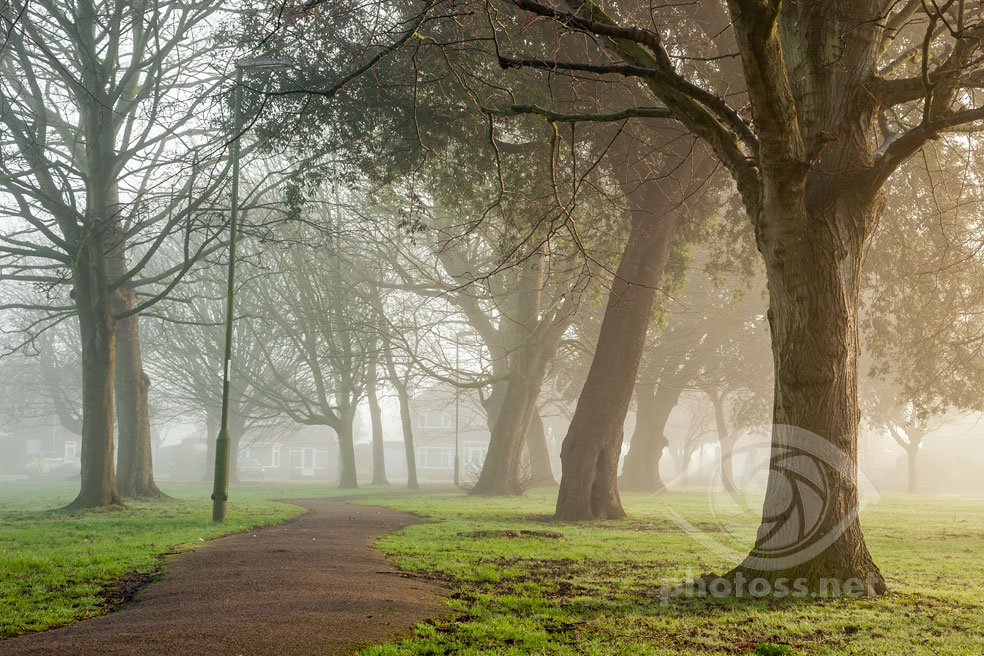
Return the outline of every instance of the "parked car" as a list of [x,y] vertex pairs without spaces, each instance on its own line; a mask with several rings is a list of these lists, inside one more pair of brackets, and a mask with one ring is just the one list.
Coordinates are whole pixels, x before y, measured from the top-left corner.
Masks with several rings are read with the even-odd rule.
[[265,469],[258,459],[248,457],[246,458],[240,458],[238,465],[239,474],[242,479],[263,479],[265,474]]

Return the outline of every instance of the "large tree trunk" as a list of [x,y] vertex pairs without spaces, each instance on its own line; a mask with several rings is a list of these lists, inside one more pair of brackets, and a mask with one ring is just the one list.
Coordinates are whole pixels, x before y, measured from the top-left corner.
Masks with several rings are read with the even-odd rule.
[[79,321],[82,351],[83,387],[82,401],[83,409],[81,459],[81,487],[78,496],[67,508],[76,509],[99,507],[121,503],[114,471],[114,434],[113,391],[115,367],[115,321],[112,314],[102,234],[102,230],[96,230],[80,250],[73,274],[75,302]]
[[636,423],[618,483],[620,489],[624,491],[659,492],[665,488],[659,471],[662,455],[669,443],[664,433],[670,414],[676,406],[682,391],[682,387],[674,385],[672,381],[663,380],[663,384],[648,383],[637,386],[637,408]]
[[621,518],[625,515],[619,499],[617,481],[623,436],[623,426],[630,402],[647,333],[656,291],[668,258],[673,236],[682,219],[680,214],[664,216],[638,212],[633,214],[632,229],[613,282],[592,363],[561,451],[562,477],[555,515],[561,519]]
[[858,324],[860,269],[870,229],[881,206],[875,199],[857,197],[847,182],[824,189],[830,181],[817,182],[816,197],[805,199],[788,180],[772,188],[756,233],[759,249],[766,263],[770,301],[769,317],[775,368],[774,422],[770,466],[762,522],[753,548],[739,570],[774,581],[780,578],[803,579],[813,591],[822,588],[822,579],[860,580],[872,594],[885,591],[885,583],[866,546],[857,515],[859,505],[857,480],[859,407],[857,394],[859,349]]
[[372,436],[372,454],[373,468],[372,485],[389,485],[386,477],[384,439],[382,425],[381,407],[378,398],[376,364],[372,363],[370,372],[366,382],[368,402],[370,413]]
[[[115,386],[119,441],[117,464],[117,480],[120,494],[125,497],[162,499],[167,497],[158,488],[154,479],[152,459],[152,444],[149,413],[148,395],[150,382],[143,369],[139,338],[138,315],[132,315],[118,321],[117,328]],[[123,288],[116,291],[115,305],[121,313],[136,307],[135,294],[131,288]]]
[[526,446],[529,463],[531,479],[530,487],[553,486],[557,484],[552,471],[550,454],[543,422],[537,408],[534,412],[526,437]]
[[[550,456],[543,425],[536,408],[539,394],[539,385],[534,392],[532,387],[527,387],[529,393],[536,395],[526,401],[533,404],[534,410],[528,428],[526,429],[524,443],[526,456],[525,465],[521,459],[519,470],[523,488],[556,485],[550,461]],[[510,377],[493,385],[492,391],[483,403],[490,433],[495,433],[496,425],[514,380]],[[522,448],[519,457],[522,458]]]
[[[143,368],[139,332],[139,319],[137,314],[130,314],[118,320],[116,328],[116,359],[115,384],[117,427],[119,438],[117,461],[117,482],[120,494],[125,497],[161,499],[165,497],[154,481],[152,458],[152,442],[149,412],[149,393],[150,381]],[[137,305],[135,290],[124,279],[128,273],[127,259],[127,242],[121,214],[122,210],[119,201],[118,187],[114,184],[110,188],[112,215],[109,220],[114,240],[108,261],[108,270],[111,282],[116,288],[112,295],[112,310],[117,317],[133,312]]]
[[772,581],[803,582],[813,591],[822,591],[826,580],[859,581],[869,593],[885,592],[885,583],[866,546],[858,519],[858,315],[861,266],[867,244],[883,205],[879,188],[883,177],[872,156],[878,100],[868,92],[880,38],[879,9],[871,2],[783,3],[777,25],[768,25],[770,6],[729,3],[759,143],[756,193],[742,182],[743,198],[754,225],[757,245],[766,266],[770,306],[769,316],[775,372],[775,389],[770,466],[761,526],[749,555],[735,572]]
[[339,487],[343,489],[353,489],[358,487],[353,430],[353,416],[349,413],[339,413],[342,422],[336,430],[339,450]]

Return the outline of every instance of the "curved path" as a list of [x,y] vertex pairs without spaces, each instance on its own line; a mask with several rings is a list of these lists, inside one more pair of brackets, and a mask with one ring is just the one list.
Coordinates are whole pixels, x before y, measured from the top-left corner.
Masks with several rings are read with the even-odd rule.
[[441,600],[447,591],[432,583],[402,576],[371,544],[374,538],[420,521],[410,514],[369,506],[352,506],[336,499],[293,501],[311,511],[287,522],[212,541],[195,550],[167,558],[163,578],[143,589],[119,611],[61,628],[0,641],[0,655],[184,655],[200,654],[262,656],[351,654],[359,648],[397,638],[419,622],[448,612]]

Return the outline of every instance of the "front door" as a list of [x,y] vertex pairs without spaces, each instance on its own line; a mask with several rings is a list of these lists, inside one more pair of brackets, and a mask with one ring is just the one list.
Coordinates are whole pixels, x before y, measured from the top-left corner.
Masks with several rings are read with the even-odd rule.
[[315,449],[312,447],[305,447],[302,452],[302,475],[307,476],[314,476],[315,472],[314,470],[315,466]]

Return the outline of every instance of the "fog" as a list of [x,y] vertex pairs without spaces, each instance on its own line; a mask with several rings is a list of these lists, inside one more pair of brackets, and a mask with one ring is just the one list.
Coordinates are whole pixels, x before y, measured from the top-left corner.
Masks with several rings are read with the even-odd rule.
[[[520,263],[462,288],[454,275],[471,252],[425,232],[398,248],[384,241],[399,279],[381,258],[370,268],[363,249],[381,246],[356,239],[338,230],[318,230],[310,238],[324,243],[245,244],[240,272],[231,375],[232,484],[343,484],[344,468],[354,466],[355,482],[407,485],[411,468],[419,485],[456,484],[466,491],[477,484],[489,451],[496,409],[514,373],[507,368],[510,294]],[[771,433],[772,370],[764,285],[758,272],[746,278],[713,273],[713,253],[697,251],[683,258],[674,289],[658,302],[622,432],[619,470],[621,490],[653,493],[710,489],[722,485],[722,459],[733,452],[729,467],[740,489],[761,492]],[[141,323],[142,357],[149,385],[148,408],[153,479],[160,483],[212,481],[221,409],[222,280],[203,278],[182,282],[187,299],[161,302]],[[887,493],[984,496],[984,443],[975,404],[940,396],[935,407],[924,409],[903,381],[892,378],[897,362],[878,362],[878,356],[866,356],[860,383],[859,473],[865,488]],[[83,450],[82,364],[77,326],[68,320],[36,332],[28,344],[0,359],[3,392],[0,473],[5,480],[79,480]],[[561,451],[590,362],[603,307],[586,301],[567,324],[535,396],[535,412],[521,453],[520,480],[523,488],[558,483],[562,475]],[[584,287],[610,294],[611,284],[600,275]],[[347,462],[339,440],[351,440],[354,457]],[[897,357],[903,344],[882,351]],[[16,335],[16,321],[8,315],[8,327]],[[128,438],[116,432],[115,445]]]
[[984,2],[903,0],[585,0],[61,0],[0,2],[0,656],[9,653],[425,653],[984,654],[980,591],[984,581]]

